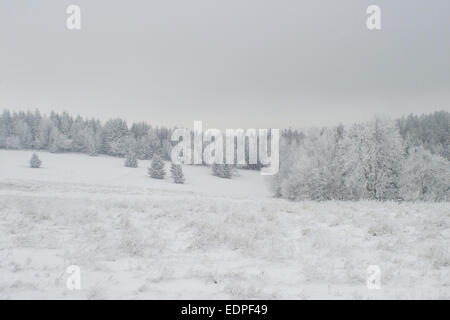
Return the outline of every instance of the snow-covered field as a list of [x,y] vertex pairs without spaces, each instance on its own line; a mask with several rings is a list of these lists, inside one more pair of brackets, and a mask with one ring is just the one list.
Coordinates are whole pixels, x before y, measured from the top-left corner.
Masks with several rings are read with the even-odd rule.
[[[186,185],[175,185],[168,176],[163,182],[149,178],[145,172],[150,161],[141,161],[138,169],[124,168],[122,159],[107,157],[91,157],[80,154],[62,154],[38,153],[44,165],[39,170],[27,167],[31,152],[0,150],[0,299],[36,298],[85,299],[129,298],[134,299],[277,299],[340,298],[361,299],[397,298],[404,299],[431,298],[450,299],[450,203],[306,202],[292,202],[271,198],[266,181],[257,172],[242,171],[230,181],[211,176],[209,168],[184,166]],[[66,267],[75,264],[81,267],[81,290],[68,290]],[[381,270],[381,290],[371,290],[366,287],[367,267],[377,264]]]

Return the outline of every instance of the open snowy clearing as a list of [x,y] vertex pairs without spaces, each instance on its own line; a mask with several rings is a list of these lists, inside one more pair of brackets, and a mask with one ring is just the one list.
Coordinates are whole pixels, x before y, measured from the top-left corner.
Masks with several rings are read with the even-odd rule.
[[[94,158],[79,154],[61,154],[39,153],[44,167],[35,170],[27,167],[31,152],[0,150],[0,299],[36,298],[86,299],[229,299],[282,299],[341,298],[360,299],[398,298],[403,299],[433,298],[448,299],[450,295],[450,207],[448,203],[308,202],[292,202],[270,198],[266,182],[257,172],[239,170],[239,176],[229,180],[212,177],[209,168],[184,166],[186,185],[175,185],[169,177],[162,181],[151,179],[145,173],[150,161],[141,161],[137,169],[123,167],[123,159],[104,157]],[[66,287],[66,267],[73,264],[80,266],[82,290],[69,291]],[[381,268],[381,290],[369,290],[366,285],[367,269],[372,264]]]
[[259,172],[247,170],[239,170],[238,175],[234,180],[220,179],[211,175],[211,168],[200,166],[182,166],[186,181],[184,185],[174,184],[170,176],[169,164],[166,164],[166,176],[164,180],[152,179],[147,175],[147,169],[150,165],[151,160],[143,160],[138,162],[139,168],[128,168],[124,166],[124,159],[120,158],[105,156],[91,157],[84,154],[56,154],[45,152],[38,153],[43,162],[42,167],[37,170],[30,170],[29,161],[32,155],[31,151],[20,151],[0,150],[0,181],[15,180],[22,180],[48,182],[52,185],[59,182],[75,184],[86,184],[104,186],[143,187],[164,190],[187,191],[206,194],[251,197],[271,197],[268,188],[268,183]]

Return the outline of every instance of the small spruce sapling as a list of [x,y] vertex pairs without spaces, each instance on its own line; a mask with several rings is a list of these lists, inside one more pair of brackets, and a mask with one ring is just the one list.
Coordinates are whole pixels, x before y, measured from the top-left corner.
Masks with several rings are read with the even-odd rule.
[[184,174],[183,174],[181,165],[177,164],[171,163],[171,169],[170,169],[172,177],[175,183],[179,184],[183,184],[185,181]]
[[148,169],[148,173],[152,178],[159,179],[164,179],[164,177],[166,173],[164,167],[164,162],[160,156],[156,154],[155,154],[152,159],[151,165]]
[[30,167],[33,168],[40,168],[40,167],[42,163],[42,161],[41,161],[36,153],[33,153],[33,154],[30,160]]

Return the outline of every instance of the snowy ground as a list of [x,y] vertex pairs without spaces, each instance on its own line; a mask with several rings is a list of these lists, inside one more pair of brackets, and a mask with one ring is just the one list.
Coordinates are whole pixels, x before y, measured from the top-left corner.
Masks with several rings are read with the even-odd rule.
[[[169,178],[163,181],[152,180],[145,174],[149,161],[141,161],[138,169],[124,168],[122,159],[106,157],[90,157],[78,154],[39,154],[44,166],[40,169],[27,168],[31,152],[0,150],[0,299],[36,298],[89,299],[129,298],[134,299],[282,299],[341,298],[360,299],[398,298],[403,299],[433,298],[450,299],[450,203],[425,203],[329,202],[292,202],[270,198],[266,183],[257,172],[242,171],[230,181],[211,176],[209,168],[184,166],[187,185],[174,185]],[[69,291],[66,287],[66,267],[73,264],[81,266],[82,290]],[[381,290],[369,290],[366,286],[368,265],[378,265],[381,269]]]

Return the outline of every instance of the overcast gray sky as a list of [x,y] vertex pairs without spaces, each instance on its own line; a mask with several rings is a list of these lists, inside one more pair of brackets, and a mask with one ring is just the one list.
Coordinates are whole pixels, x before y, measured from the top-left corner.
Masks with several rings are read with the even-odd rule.
[[[17,110],[39,108],[44,112],[65,110],[69,112],[103,120],[119,116],[129,121],[144,120],[156,125],[181,125],[192,127],[194,120],[203,120],[205,127],[233,128],[296,127],[322,126],[365,120],[378,113],[395,117],[411,113],[425,113],[437,110],[450,110],[450,1],[446,0],[370,0],[306,0],[129,0],[125,1],[85,0],[62,1],[0,0],[0,107]],[[71,3],[81,6],[82,28],[79,32],[66,30],[66,9]],[[371,4],[381,6],[381,31],[369,31],[366,27],[366,7]]]

